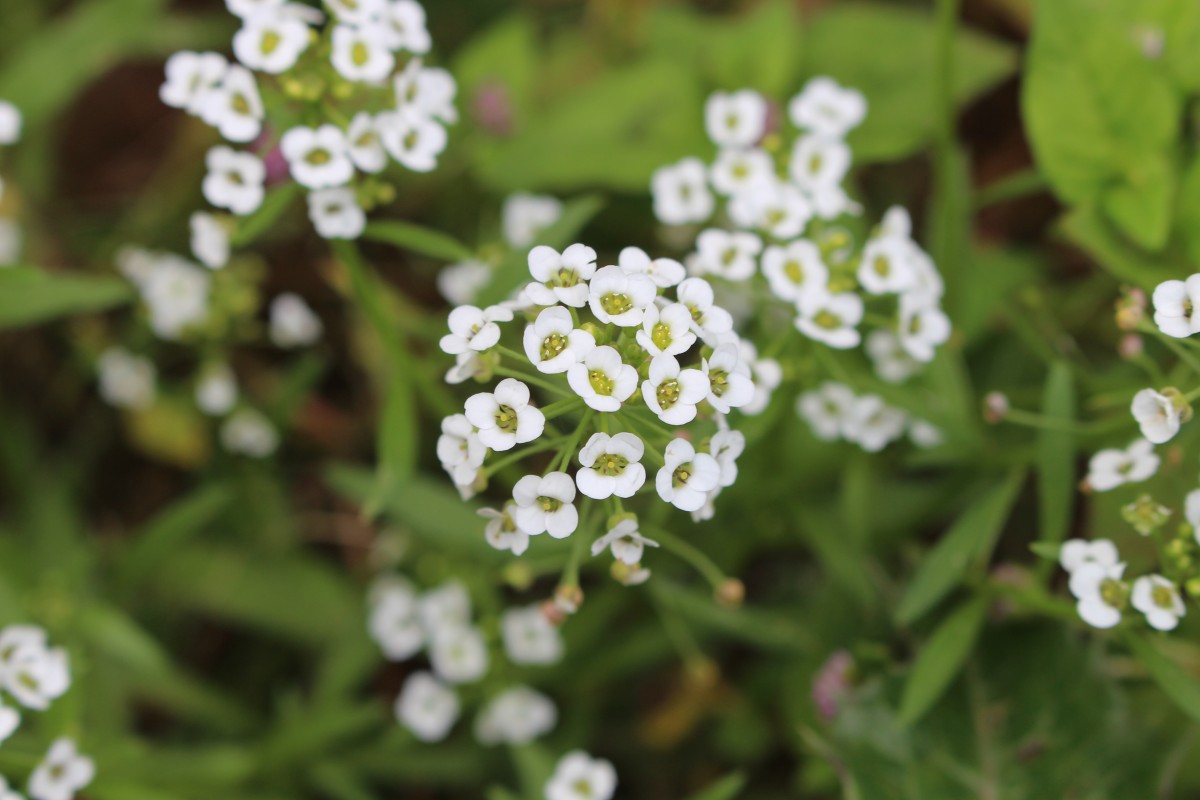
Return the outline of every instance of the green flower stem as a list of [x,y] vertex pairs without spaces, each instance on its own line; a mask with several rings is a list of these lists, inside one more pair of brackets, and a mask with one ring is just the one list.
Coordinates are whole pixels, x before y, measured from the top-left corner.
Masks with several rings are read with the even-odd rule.
[[690,670],[697,674],[709,667],[709,661],[703,653],[697,641],[680,614],[671,604],[666,595],[668,588],[661,580],[652,578],[647,584],[655,608],[661,620],[665,634]]
[[519,370],[498,366],[492,371],[497,375],[504,377],[517,379],[563,397],[569,397],[574,396],[571,392],[538,376]]
[[1156,326],[1144,321],[1138,327],[1139,331],[1152,335],[1171,351],[1194,371],[1200,374],[1200,361],[1177,340],[1163,333]]
[[1132,424],[1132,419],[1127,417],[1118,417],[1108,420],[1091,423],[1075,423],[1051,418],[1032,412],[1011,408],[1004,413],[1003,421],[1026,427],[1055,431],[1083,436],[1097,436],[1117,431]]
[[580,442],[589,429],[594,410],[589,408],[584,414],[577,427],[566,445],[552,464],[550,471],[565,471],[568,466],[573,455],[577,452]]
[[719,590],[727,580],[727,576],[706,554],[682,538],[661,528],[648,528],[648,533],[666,549],[684,560],[700,573],[710,584],[714,590]]
[[572,548],[566,565],[560,577],[559,588],[574,588],[579,586],[579,574],[580,568],[594,538],[587,535],[591,527],[594,508],[599,507],[594,503],[588,503],[580,517],[579,525],[573,535]]
[[584,404],[582,398],[576,397],[568,397],[550,404],[541,409],[546,420],[551,420],[577,409],[581,408]]
[[533,455],[560,447],[565,440],[565,436],[557,438],[547,438],[532,445],[509,453],[486,467],[483,471],[485,477],[490,477],[500,470]]

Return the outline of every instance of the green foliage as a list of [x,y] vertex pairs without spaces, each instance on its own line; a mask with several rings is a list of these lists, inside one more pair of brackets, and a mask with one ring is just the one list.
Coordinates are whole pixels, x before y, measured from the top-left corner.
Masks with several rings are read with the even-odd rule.
[[0,271],[0,328],[14,328],[40,324],[71,315],[102,311],[127,303],[132,299],[132,291],[126,282],[107,276],[87,276],[75,274],[57,274],[33,268],[15,267]]

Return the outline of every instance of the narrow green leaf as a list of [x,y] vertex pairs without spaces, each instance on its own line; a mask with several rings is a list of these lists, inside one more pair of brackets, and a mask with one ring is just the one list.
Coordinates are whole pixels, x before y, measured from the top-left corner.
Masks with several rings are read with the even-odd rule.
[[971,652],[985,619],[988,602],[986,597],[979,596],[972,599],[960,606],[941,623],[921,650],[904,687],[898,717],[902,724],[911,725],[919,720],[938,700],[956,677]]
[[227,486],[213,485],[192,492],[163,511],[142,529],[124,552],[119,563],[119,583],[127,588],[149,575],[161,562],[194,537],[202,533],[230,503],[232,495]]
[[268,192],[259,208],[250,216],[239,219],[236,231],[231,238],[231,243],[234,248],[243,248],[257,241],[274,227],[276,223],[287,211],[301,192],[301,187],[295,183],[287,183]]
[[897,620],[902,624],[911,624],[930,610],[958,584],[971,566],[983,562],[989,557],[999,533],[1008,517],[1024,478],[1023,471],[1016,471],[971,504],[924,560],[910,584],[898,607]]
[[84,275],[76,273],[53,273],[26,267],[14,267],[0,270],[0,329],[22,327],[45,323],[60,317],[102,311],[129,302],[133,296],[132,288],[120,278]]
[[1184,671],[1177,662],[1168,657],[1149,639],[1141,635],[1132,633],[1126,637],[1126,641],[1136,659],[1142,664],[1167,696],[1186,714],[1194,720],[1200,723],[1200,680]]
[[740,773],[733,773],[721,779],[705,789],[691,796],[688,800],[735,800],[740,794],[746,783],[744,775]]
[[[1067,537],[1075,495],[1075,437],[1069,431],[1044,428],[1039,432],[1037,447],[1037,483],[1039,503],[1039,545],[1057,550],[1058,545]],[[1060,421],[1065,429],[1074,421],[1076,403],[1074,381],[1069,365],[1059,361],[1051,369],[1044,388],[1042,410],[1046,419]],[[1053,562],[1039,564],[1039,573],[1046,577],[1053,568]]]
[[417,458],[418,420],[412,383],[404,375],[394,374],[389,381],[379,435],[379,466],[376,477],[376,486],[364,504],[364,512],[368,518],[375,518],[383,508],[388,497],[407,481],[415,471]]
[[413,252],[443,261],[463,261],[475,259],[476,255],[470,248],[445,233],[404,221],[394,220],[382,220],[368,224],[362,236],[368,240],[390,244],[400,249]]

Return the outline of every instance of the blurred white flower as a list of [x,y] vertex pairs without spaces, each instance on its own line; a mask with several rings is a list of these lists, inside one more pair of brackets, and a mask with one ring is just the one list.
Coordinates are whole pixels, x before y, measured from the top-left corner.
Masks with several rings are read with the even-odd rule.
[[309,215],[317,234],[326,239],[357,239],[366,227],[366,213],[360,205],[353,189],[346,187],[339,187],[313,191],[308,196]]
[[220,433],[222,445],[229,452],[254,458],[265,458],[274,453],[279,443],[279,435],[269,420],[260,412],[246,408],[238,411],[228,418],[222,427]]
[[1130,597],[1133,607],[1144,614],[1149,625],[1159,631],[1169,631],[1177,627],[1179,619],[1186,615],[1186,610],[1175,584],[1161,575],[1142,576],[1134,581]]
[[218,84],[204,91],[199,100],[199,116],[208,124],[216,128],[225,139],[237,143],[251,142],[261,134],[264,108],[254,75],[244,67],[235,64],[228,65]]
[[826,295],[816,299],[811,305],[797,306],[798,314],[794,324],[798,330],[813,339],[822,342],[835,349],[849,349],[858,346],[861,340],[857,325],[862,321],[864,310],[862,299],[855,293],[846,292],[841,294]]
[[15,220],[5,217],[0,217],[0,268],[12,266],[20,260],[23,239],[21,228]]
[[1093,491],[1102,492],[1111,490],[1125,484],[1144,481],[1156,473],[1160,464],[1160,459],[1153,451],[1153,445],[1145,439],[1137,439],[1125,449],[1104,449],[1095,454],[1090,461],[1087,481]]
[[1180,410],[1176,407],[1171,398],[1151,388],[1147,388],[1136,393],[1131,404],[1131,413],[1138,424],[1143,437],[1153,444],[1162,444],[1173,438],[1178,432],[1181,426]]
[[17,143],[21,139],[22,125],[22,115],[18,108],[9,101],[0,100],[0,145],[7,146]]
[[550,622],[542,611],[540,605],[535,604],[526,607],[509,609],[503,615],[501,628],[506,653],[512,662],[519,665],[549,665],[559,662],[563,653],[563,643],[558,629]]
[[396,702],[395,709],[397,719],[421,741],[431,743],[444,740],[460,715],[460,704],[456,694],[428,672],[416,672],[408,678]]
[[861,123],[866,115],[867,106],[864,96],[856,90],[844,88],[828,77],[818,77],[809,81],[800,94],[793,98],[789,105],[789,115],[793,124],[802,129],[831,138],[842,138]]
[[940,308],[915,295],[905,294],[900,297],[898,332],[899,342],[907,354],[918,362],[927,363],[932,361],[936,353],[936,348],[947,341],[951,333],[951,325],[948,317]]
[[340,187],[349,182],[354,174],[354,165],[350,158],[348,141],[344,132],[335,125],[325,124],[314,129],[301,126],[292,128],[285,132],[280,142],[280,149],[288,163],[291,174],[298,183],[310,189],[320,189]]
[[755,391],[753,382],[750,377],[748,368],[740,363],[738,344],[728,343],[717,347],[709,357],[702,359],[702,370],[709,384],[706,400],[720,413],[727,414],[734,408],[739,408],[753,400]]
[[294,348],[313,344],[319,340],[323,331],[321,320],[301,297],[293,293],[284,293],[273,299],[270,308],[270,338],[275,345],[282,348]]
[[67,655],[63,649],[49,647],[44,629],[28,625],[11,625],[0,631],[0,685],[21,705],[27,708],[42,711],[49,708],[51,701],[61,697],[70,686],[71,681]]
[[486,673],[488,665],[488,651],[482,635],[477,629],[467,626],[457,626],[449,628],[443,628],[433,633],[428,650],[431,664],[438,677],[449,684],[469,683],[480,679]]
[[226,363],[215,363],[203,368],[196,385],[195,394],[197,405],[204,413],[214,416],[220,416],[231,410],[236,403],[239,395],[236,376]]
[[1193,274],[1184,281],[1170,280],[1159,284],[1153,292],[1154,320],[1162,333],[1175,338],[1185,338],[1200,330],[1200,316],[1196,312],[1200,305],[1200,274]]
[[396,662],[407,660],[416,654],[425,643],[425,633],[420,623],[416,593],[408,581],[398,577],[391,577],[377,582],[371,593],[371,606],[368,624],[369,633],[388,660]]
[[229,229],[217,216],[203,212],[196,212],[191,215],[190,222],[191,246],[193,254],[201,263],[211,269],[221,269],[229,262],[231,245]]
[[437,276],[437,284],[440,294],[450,303],[454,305],[473,304],[480,291],[489,284],[492,276],[492,269],[485,263],[478,261],[466,261],[450,265],[442,269]]
[[833,441],[840,438],[854,411],[856,398],[852,390],[843,384],[827,381],[815,390],[802,394],[797,400],[797,411],[809,424],[816,438],[826,441]]
[[261,159],[250,153],[236,151],[226,146],[216,146],[208,151],[206,158],[207,172],[202,185],[204,196],[212,205],[229,210],[240,216],[248,215],[259,208],[265,196],[264,182],[266,175],[265,166]]
[[617,778],[615,770],[610,762],[593,758],[581,751],[573,751],[564,756],[557,765],[553,774],[545,788],[545,800],[610,800],[614,797],[617,784]]
[[822,259],[819,248],[812,242],[801,239],[789,243],[786,247],[774,246],[768,247],[762,257],[762,271],[767,280],[772,293],[781,299],[797,305],[809,307],[818,305],[820,300],[828,295],[829,272]]
[[899,338],[893,331],[878,329],[870,332],[866,338],[865,349],[874,367],[876,374],[884,381],[895,384],[902,383],[920,371],[921,366],[902,346]]
[[526,744],[551,731],[557,722],[557,711],[553,702],[546,696],[526,686],[519,686],[507,690],[490,700],[477,716],[474,729],[476,739],[482,744],[490,746],[500,744],[519,745]]
[[708,135],[715,144],[723,148],[746,148],[755,145],[764,135],[768,112],[767,101],[759,94],[751,89],[731,93],[714,92],[707,101],[705,111],[705,122]]
[[388,46],[394,50],[403,50],[419,55],[426,53],[431,49],[432,39],[427,29],[425,10],[417,0],[391,0],[383,14],[382,27]]
[[692,317],[693,331],[706,340],[729,333],[733,327],[732,317],[728,311],[716,305],[712,285],[702,278],[687,278],[680,283],[677,290],[677,300],[687,308]]
[[907,415],[902,410],[889,406],[883,399],[876,395],[865,395],[857,398],[849,415],[843,421],[842,436],[848,441],[855,443],[868,452],[878,452],[903,435],[907,421]]
[[469,351],[484,352],[499,344],[501,332],[497,323],[511,321],[514,316],[512,311],[501,306],[493,306],[483,309],[469,305],[461,305],[452,310],[448,317],[449,334],[440,338],[439,345],[442,351],[450,355],[456,355]]
[[1094,562],[1081,565],[1071,573],[1069,584],[1070,591],[1077,599],[1077,612],[1086,623],[1094,627],[1104,629],[1114,627],[1121,620],[1121,608],[1124,604],[1126,589],[1121,580],[1125,567],[1123,563],[1104,565]]
[[556,223],[561,216],[563,208],[561,201],[552,196],[523,193],[516,193],[505,199],[502,214],[502,225],[505,239],[512,248],[519,249],[529,248],[535,244],[539,234]]
[[346,133],[348,155],[358,169],[371,174],[380,172],[387,167],[387,153],[383,145],[375,118],[365,112],[359,112],[351,121]]
[[60,738],[54,742],[41,762],[35,769],[29,780],[28,791],[32,800],[72,800],[78,792],[90,784],[95,776],[94,762],[89,758],[80,754],[74,741],[68,738]]
[[181,51],[169,57],[165,66],[165,81],[160,90],[160,98],[166,105],[184,110],[193,115],[200,115],[203,110],[207,94],[221,84],[229,65],[224,57],[216,53],[200,53]]
[[1079,539],[1070,539],[1061,544],[1059,559],[1060,564],[1066,572],[1073,573],[1084,564],[1097,564],[1102,567],[1108,568],[1120,563],[1119,553],[1111,540],[1101,539],[1090,541]]
[[332,37],[331,63],[340,75],[348,81],[375,84],[381,84],[391,75],[396,65],[395,57],[389,48],[388,32],[377,24],[358,26],[339,24],[334,27]]
[[376,117],[376,126],[385,149],[399,164],[415,172],[431,172],[436,168],[439,157],[448,144],[448,136],[445,129],[436,120],[406,112],[386,112]]
[[745,232],[732,232],[719,229],[706,229],[698,235],[696,243],[697,251],[687,260],[689,271],[696,276],[712,275],[732,281],[744,281],[753,276],[757,269],[757,257],[762,250],[762,240],[754,234]]
[[651,259],[646,252],[636,247],[626,247],[619,253],[618,264],[622,270],[629,274],[639,274],[648,276],[658,288],[663,289],[678,285],[686,276],[686,271],[683,265],[677,261],[665,258]]
[[285,72],[295,65],[300,56],[308,48],[310,32],[308,25],[298,16],[267,11],[248,15],[244,18],[242,27],[234,36],[232,45],[234,54],[240,63],[248,68],[275,75]]
[[736,196],[746,192],[752,192],[762,185],[775,180],[775,165],[769,153],[760,149],[724,149],[719,153],[710,170],[710,176],[713,188],[719,193],[726,196]]
[[436,450],[442,467],[450,476],[455,484],[461,486],[468,486],[474,483],[487,453],[487,448],[480,439],[467,417],[462,414],[454,414],[443,419],[441,425],[441,434],[437,441]]
[[477,513],[488,521],[485,526],[485,538],[489,545],[498,550],[511,552],[514,556],[521,556],[529,547],[529,534],[522,530],[517,526],[513,516],[517,507],[515,502],[510,500],[505,503],[501,512],[488,508],[479,509]]
[[148,359],[136,356],[119,347],[113,347],[105,351],[99,358],[98,365],[101,397],[107,402],[115,407],[139,410],[148,408],[153,405],[156,395],[156,370],[153,363]]
[[420,595],[418,603],[418,615],[428,637],[433,637],[440,630],[470,626],[471,618],[471,604],[470,597],[465,587],[457,581],[450,581]]
[[409,61],[405,68],[394,80],[397,109],[416,119],[435,119],[449,124],[456,122],[458,117],[454,104],[457,88],[454,78],[445,69],[424,67],[421,58],[414,58]]
[[715,201],[707,186],[708,171],[703,162],[695,158],[688,158],[674,165],[659,168],[652,176],[652,191],[655,215],[660,222],[669,225],[679,225],[703,222],[710,217],[715,209]]
[[199,324],[207,318],[209,311],[210,273],[178,257],[167,255],[154,259],[153,265],[138,288],[149,313],[151,327],[159,337],[170,340],[178,339],[188,328]]

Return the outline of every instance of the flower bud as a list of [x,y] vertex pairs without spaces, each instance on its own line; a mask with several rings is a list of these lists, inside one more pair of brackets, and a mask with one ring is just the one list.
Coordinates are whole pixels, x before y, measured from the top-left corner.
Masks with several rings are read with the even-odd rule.
[[1127,360],[1132,360],[1140,357],[1144,351],[1144,343],[1142,337],[1137,334],[1131,333],[1122,337],[1118,345],[1118,352],[1121,357]]
[[1000,392],[990,392],[984,397],[983,410],[983,414],[985,421],[991,424],[998,424],[1006,417],[1009,410],[1009,402],[1006,396]]
[[743,604],[745,596],[745,587],[742,581],[732,578],[727,579],[716,589],[715,596],[717,602],[724,607],[734,609],[738,608]]

